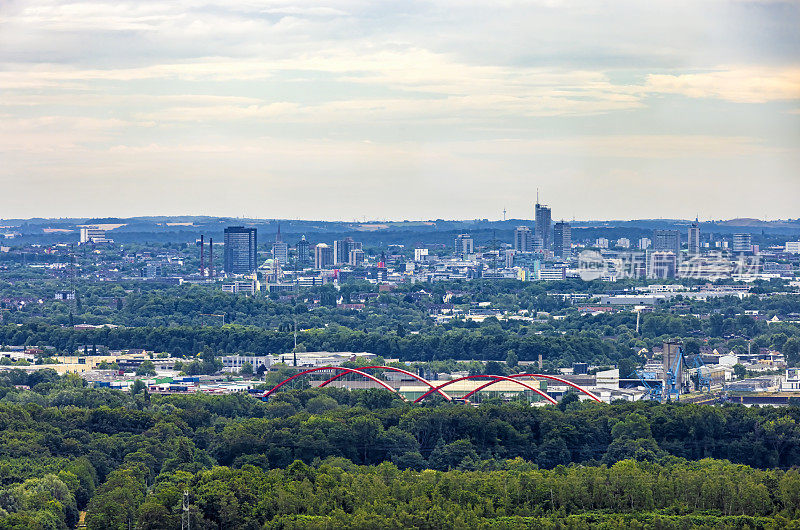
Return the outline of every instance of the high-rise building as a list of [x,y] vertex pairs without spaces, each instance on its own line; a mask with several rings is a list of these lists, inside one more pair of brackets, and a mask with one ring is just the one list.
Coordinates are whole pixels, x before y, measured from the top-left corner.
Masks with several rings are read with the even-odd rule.
[[474,243],[471,235],[467,234],[460,234],[455,238],[454,243],[454,253],[458,256],[463,257],[474,253]]
[[277,262],[282,266],[285,266],[288,262],[288,244],[282,241],[280,231],[280,225],[278,225],[278,228],[275,242],[273,243],[272,250],[273,259]]
[[566,258],[571,257],[571,224],[562,221],[555,224],[554,229],[553,249],[555,257]]
[[604,249],[608,249],[610,243],[608,239],[606,238],[601,237],[596,240],[595,245],[597,248]]
[[526,226],[520,226],[515,229],[514,236],[514,250],[517,252],[533,252],[533,235],[530,228]]
[[299,240],[296,246],[297,254],[297,259],[298,263],[302,265],[310,263],[309,244],[304,235],[303,235],[300,241]]
[[349,256],[349,262],[348,260],[349,265],[358,267],[363,265],[364,261],[364,257],[365,255],[363,249],[357,248],[350,251]]
[[257,235],[257,228],[247,228],[240,226],[227,227],[224,231],[224,269],[226,274],[248,274],[254,272],[257,267],[256,261]]
[[652,246],[652,240],[648,238],[644,237],[638,240],[638,248],[641,250],[646,250]]
[[700,254],[700,232],[699,223],[697,219],[690,226],[688,229],[688,250],[689,254]]
[[542,241],[542,247],[545,251],[550,248],[551,240],[551,229],[552,225],[551,220],[551,209],[545,205],[539,204],[538,199],[535,208],[535,236]]
[[677,257],[675,253],[662,251],[653,251],[647,253],[648,277],[655,279],[664,279],[675,278],[677,270]]
[[362,249],[362,244],[354,241],[351,237],[346,237],[345,239],[334,241],[333,251],[335,264],[345,264],[349,263],[350,251],[357,249]]
[[747,233],[736,233],[733,237],[733,252],[750,252],[752,248],[752,238],[751,234]]
[[624,248],[626,249],[630,248],[631,244],[630,239],[626,238],[618,238],[615,245],[618,248]]
[[315,246],[315,269],[323,269],[331,267],[334,263],[334,255],[333,248],[323,242]]
[[676,257],[680,255],[680,232],[677,230],[660,230],[656,229],[653,234],[653,250],[659,252],[672,252]]

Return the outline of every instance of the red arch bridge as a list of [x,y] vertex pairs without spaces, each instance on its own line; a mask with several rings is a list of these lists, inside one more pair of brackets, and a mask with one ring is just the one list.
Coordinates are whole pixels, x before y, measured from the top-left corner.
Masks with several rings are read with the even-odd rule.
[[[437,394],[447,401],[452,401],[453,397],[444,390],[453,385],[466,381],[478,380],[480,384],[459,390],[463,395],[462,399],[468,400],[472,396],[483,390],[490,389],[492,385],[504,382],[519,386],[522,391],[531,391],[548,403],[555,404],[557,400],[538,387],[538,380],[553,381],[572,388],[585,395],[592,400],[601,402],[600,398],[590,391],[568,380],[553,375],[530,373],[523,373],[506,376],[494,375],[473,375],[462,377],[436,384],[412,372],[395,367],[385,366],[368,366],[356,368],[349,368],[330,366],[314,368],[302,371],[280,382],[261,396],[265,399],[285,385],[300,378],[304,378],[318,372],[325,374],[333,372],[333,375],[321,382],[318,387],[323,387],[346,376],[356,376],[372,382],[387,390],[398,394],[405,400],[417,403],[433,394]],[[381,373],[392,372],[399,373],[419,382],[423,390],[411,393],[414,399],[409,398],[387,382],[369,372],[376,371]]]

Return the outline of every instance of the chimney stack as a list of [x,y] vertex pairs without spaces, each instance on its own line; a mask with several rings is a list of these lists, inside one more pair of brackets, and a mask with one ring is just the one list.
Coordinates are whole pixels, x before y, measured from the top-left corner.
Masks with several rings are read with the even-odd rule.
[[204,235],[201,234],[200,239],[200,276],[203,277],[205,276],[204,265]]
[[209,277],[213,278],[214,277],[213,256],[213,238],[209,238]]

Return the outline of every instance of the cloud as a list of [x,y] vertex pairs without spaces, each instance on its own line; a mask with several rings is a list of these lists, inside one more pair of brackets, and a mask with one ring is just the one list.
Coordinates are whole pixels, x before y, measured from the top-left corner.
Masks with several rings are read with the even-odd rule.
[[648,74],[645,90],[656,93],[669,94],[678,94],[694,98],[716,98],[741,103],[763,103],[774,101],[800,99],[800,67],[791,68],[740,67],[708,72],[665,75],[666,74]]
[[[78,188],[91,175],[100,182],[145,179],[170,191],[171,179],[203,174],[211,191],[199,199],[216,198],[214,175],[252,186],[262,172],[285,184],[293,179],[330,194],[344,193],[335,203],[354,212],[365,206],[356,194],[335,189],[332,179],[351,187],[365,181],[382,193],[403,181],[444,195],[453,186],[465,190],[454,203],[479,207],[487,181],[508,186],[491,200],[502,201],[504,192],[521,201],[534,179],[568,193],[591,189],[591,195],[575,201],[589,209],[604,201],[619,207],[653,199],[635,185],[623,202],[615,194],[619,175],[652,176],[665,190],[681,183],[735,173],[739,182],[769,173],[776,187],[796,182],[800,87],[800,3],[711,0],[621,0],[601,5],[591,0],[506,0],[489,4],[475,0],[380,3],[357,0],[10,0],[0,3],[0,147],[3,184],[23,204],[34,191],[20,180],[34,174],[42,183],[69,180]],[[735,200],[745,187],[725,187],[719,204],[744,204]],[[313,198],[319,208],[331,202],[322,192]],[[130,196],[149,200],[147,193],[130,187]]]

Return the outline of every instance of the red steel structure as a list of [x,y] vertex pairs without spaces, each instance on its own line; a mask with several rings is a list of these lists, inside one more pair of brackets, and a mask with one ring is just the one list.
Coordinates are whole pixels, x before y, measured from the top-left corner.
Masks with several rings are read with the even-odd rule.
[[[431,382],[412,372],[393,367],[385,366],[368,366],[364,367],[358,367],[358,371],[370,370],[374,369],[379,370],[391,371],[401,373],[409,376],[425,384],[436,391],[444,398],[448,401],[452,401],[452,397],[448,395],[443,391],[439,389]],[[323,387],[341,377],[345,376],[349,372],[342,372],[335,375],[318,386]]]
[[[576,389],[598,402],[602,402],[595,394],[567,380],[558,377],[542,374],[513,374],[508,377],[512,378],[535,377],[558,381]],[[487,387],[492,385],[501,380],[499,379],[495,379],[484,384],[466,394],[463,399],[467,399],[471,396]]]
[[451,384],[459,381],[475,379],[490,379],[489,381],[466,394],[464,400],[478,392],[500,381],[511,381],[534,392],[553,404],[558,402],[543,391],[518,380],[525,377],[538,378],[552,380],[571,387],[586,395],[591,399],[598,402],[602,402],[600,398],[588,390],[565,379],[551,375],[530,373],[514,374],[509,376],[489,375],[475,375],[467,376],[448,381],[438,386],[416,374],[412,372],[393,367],[377,366],[358,367],[359,369],[328,366],[309,369],[300,372],[280,382],[261,396],[266,398],[286,384],[295,379],[308,374],[323,371],[333,371],[340,372],[319,384],[320,388],[348,374],[355,374],[377,383],[387,390],[396,393],[400,393],[385,382],[363,370],[376,370],[391,371],[407,375],[427,385],[431,388],[413,402],[418,403],[426,397],[435,392],[448,401],[452,401],[452,397],[445,393],[443,389]]
[[320,371],[330,371],[328,370],[342,371],[346,373],[354,373],[362,376],[381,385],[386,389],[397,394],[396,390],[383,381],[367,373],[354,369],[328,366],[309,369],[298,373],[282,381],[266,392],[262,397],[266,398],[281,387],[293,380],[304,375]]
[[602,402],[602,400],[596,395],[590,391],[574,383],[562,378],[556,376],[541,374],[523,373],[521,374],[514,374],[509,377],[516,378],[531,377],[548,379],[559,382],[575,389],[586,395],[593,400],[597,402]]
[[501,381],[509,381],[520,385],[534,392],[544,398],[552,404],[557,404],[557,401],[547,394],[539,389],[533,387],[517,379],[509,377],[496,375],[470,375],[448,381],[428,391],[414,401],[416,403],[421,401],[436,390],[441,390],[441,389],[459,381],[477,379],[484,379],[489,378],[493,380],[483,387]]

